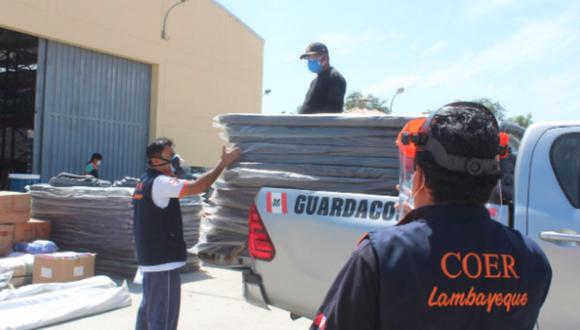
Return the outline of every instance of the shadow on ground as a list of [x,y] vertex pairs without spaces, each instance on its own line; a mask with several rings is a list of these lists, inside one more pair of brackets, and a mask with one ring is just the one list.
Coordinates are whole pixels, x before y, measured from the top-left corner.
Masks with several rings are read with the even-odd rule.
[[[214,277],[210,275],[204,270],[194,272],[186,273],[182,273],[181,276],[182,284],[190,283],[195,282],[206,280],[213,279]],[[142,294],[142,285],[133,283],[133,278],[111,277],[117,285],[121,285],[125,281],[127,282],[127,286],[131,294]]]

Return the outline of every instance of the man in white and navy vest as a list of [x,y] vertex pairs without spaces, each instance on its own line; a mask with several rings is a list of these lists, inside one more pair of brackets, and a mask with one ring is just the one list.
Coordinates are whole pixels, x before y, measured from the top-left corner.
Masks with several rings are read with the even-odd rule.
[[183,226],[179,198],[207,191],[223,170],[238,159],[241,153],[239,149],[227,150],[223,148],[221,158],[216,167],[202,175],[196,181],[181,180],[175,177],[172,160],[176,155],[173,142],[166,138],[158,138],[147,146],[146,151],[149,167],[142,177],[134,192],[134,233],[139,270],[134,281],[143,285],[143,295],[137,318],[136,330],[176,329],[178,324],[181,290],[181,283],[179,269],[186,264],[186,246],[183,235]]

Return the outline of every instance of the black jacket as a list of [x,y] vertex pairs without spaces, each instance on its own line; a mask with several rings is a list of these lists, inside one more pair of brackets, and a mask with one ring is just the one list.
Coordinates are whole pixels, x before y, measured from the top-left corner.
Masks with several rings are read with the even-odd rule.
[[344,78],[337,70],[330,66],[328,69],[318,74],[316,78],[311,83],[303,104],[300,110],[300,114],[329,113],[343,113],[344,98],[346,90],[346,82]]
[[405,224],[372,232],[363,240],[339,274],[329,291],[311,328],[330,330],[342,329],[371,330],[420,329],[532,330],[548,291],[551,280],[551,269],[546,257],[534,241],[490,218],[485,206],[469,205],[436,205],[421,208],[411,212],[416,216],[414,220]]

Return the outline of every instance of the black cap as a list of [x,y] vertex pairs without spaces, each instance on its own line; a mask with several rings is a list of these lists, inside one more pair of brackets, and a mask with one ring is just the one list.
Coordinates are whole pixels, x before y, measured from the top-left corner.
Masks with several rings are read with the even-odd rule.
[[324,54],[328,55],[328,51],[327,47],[323,43],[317,42],[313,42],[306,47],[305,53],[300,56],[300,59],[303,59],[311,55],[317,55]]

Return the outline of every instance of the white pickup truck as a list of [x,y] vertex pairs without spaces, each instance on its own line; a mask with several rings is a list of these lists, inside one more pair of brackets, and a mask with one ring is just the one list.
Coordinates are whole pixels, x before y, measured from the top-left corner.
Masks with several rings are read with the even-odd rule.
[[[259,192],[250,210],[248,247],[252,258],[251,269],[244,273],[244,295],[248,302],[266,308],[270,305],[290,311],[293,318],[302,316],[312,319],[335,277],[350,255],[359,237],[367,231],[396,224],[394,205],[398,197],[299,190],[263,187]],[[513,205],[489,209],[493,217],[536,240],[547,254],[553,270],[553,278],[549,294],[542,310],[538,323],[542,329],[580,329],[580,122],[534,124],[528,128],[520,143],[515,167]]]

